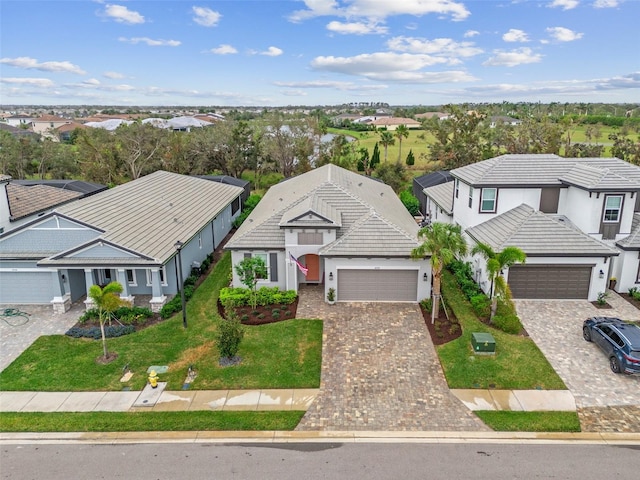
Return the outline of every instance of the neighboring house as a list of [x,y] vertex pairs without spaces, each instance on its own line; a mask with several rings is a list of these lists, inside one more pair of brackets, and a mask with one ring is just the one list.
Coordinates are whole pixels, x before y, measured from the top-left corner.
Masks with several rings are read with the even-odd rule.
[[[419,227],[391,188],[383,183],[330,164],[315,169],[272,186],[224,248],[231,250],[234,267],[246,257],[258,256],[264,259],[268,269],[268,277],[259,282],[257,286],[274,286],[284,289],[298,290],[302,284],[319,284],[324,286],[325,297],[329,288],[335,288],[337,301],[386,301],[415,302],[430,296],[431,272],[429,259],[415,260],[410,258],[411,251],[420,244],[417,237]],[[233,286],[243,286],[234,269]]]
[[419,200],[421,213],[425,216],[429,213],[428,202],[428,198],[424,192],[425,189],[436,185],[438,185],[449,182],[453,179],[448,171],[441,170],[433,172],[414,178],[412,184],[412,191],[414,196]]
[[415,116],[416,120],[420,121],[421,120],[429,119],[434,118],[441,119],[445,119],[449,117],[449,114],[448,114],[441,112],[424,112],[426,113],[416,114]]
[[385,128],[390,131],[394,131],[401,125],[405,125],[409,129],[418,129],[422,128],[422,124],[420,122],[410,118],[392,117],[385,117],[383,118],[378,118],[368,123],[375,126],[377,128]]
[[42,216],[56,207],[64,204],[93,194],[108,188],[103,185],[75,180],[14,180],[9,176],[0,177],[0,233],[6,232],[30,221],[37,217]]
[[56,130],[59,140],[65,142],[69,142],[71,139],[71,134],[77,129],[83,129],[88,128],[83,124],[75,122],[71,122],[63,125],[57,128]]
[[[640,209],[640,168],[616,158],[564,158],[549,154],[504,155],[452,170],[453,182],[445,184],[451,193],[451,215],[445,220],[459,224],[473,241],[487,243],[497,250],[510,246],[520,247],[527,255],[526,265],[514,265],[505,275],[515,298],[582,298],[592,300],[607,289],[609,277],[617,277],[617,290],[622,291],[640,284],[638,254],[640,243],[637,238],[640,222],[636,214]],[[484,260],[476,257],[473,261],[476,278],[487,291],[488,286]],[[447,209],[442,192],[431,187],[424,192],[433,202]]]
[[243,188],[163,171],[158,171],[144,177],[63,206],[44,216],[0,236],[0,304],[53,304],[54,312],[66,311],[72,303],[83,299],[92,284],[104,285],[116,280],[124,286],[123,297],[131,301],[137,296],[149,297],[149,306],[157,312],[177,290],[179,282],[176,241],[184,242],[180,254],[183,279],[188,276],[193,265],[198,265],[214,250],[231,230],[233,220],[240,212],[240,200]]
[[32,131],[33,130],[13,126],[5,123],[0,123],[0,131],[5,131],[14,136],[15,137],[23,137],[32,136],[39,140],[39,136]]
[[23,127],[25,124],[30,126],[34,119],[34,117],[27,115],[21,114],[17,114],[19,115],[14,115],[6,118],[6,123],[14,127]]
[[229,185],[237,186],[244,189],[243,193],[241,197],[241,209],[244,205],[244,204],[251,194],[251,185],[249,181],[226,175],[196,175],[196,177]]
[[32,121],[33,131],[41,135],[57,140],[59,139],[55,134],[55,130],[65,125],[72,123],[72,120],[52,115],[42,115],[41,117],[35,118]]

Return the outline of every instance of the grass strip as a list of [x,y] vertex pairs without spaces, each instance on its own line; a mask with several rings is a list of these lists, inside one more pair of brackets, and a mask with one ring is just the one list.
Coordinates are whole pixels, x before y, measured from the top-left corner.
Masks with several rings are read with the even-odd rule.
[[576,412],[553,411],[539,412],[503,411],[475,411],[474,413],[488,426],[495,431],[516,432],[580,432],[581,430],[579,419]]
[[304,414],[304,411],[264,411],[256,412],[234,411],[183,411],[179,412],[94,412],[72,413],[62,412],[44,413],[40,412],[32,413],[2,413],[0,420],[0,432],[122,432],[155,431],[251,431],[272,430],[289,431],[294,429]]

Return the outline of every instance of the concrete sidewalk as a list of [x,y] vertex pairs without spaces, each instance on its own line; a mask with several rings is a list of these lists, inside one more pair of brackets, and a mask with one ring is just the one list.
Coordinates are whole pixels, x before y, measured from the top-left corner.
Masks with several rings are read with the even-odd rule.
[[[148,385],[141,391],[83,392],[26,392],[0,391],[0,412],[92,412],[103,411],[116,412],[139,411],[196,411],[200,410],[223,411],[245,411],[290,410],[306,411],[314,401],[318,393],[319,389],[253,390],[219,390],[215,391],[195,390],[165,391],[166,383],[160,382],[157,388],[153,389]],[[550,391],[539,390],[450,390],[469,410],[558,411],[576,411],[576,404],[569,390]]]

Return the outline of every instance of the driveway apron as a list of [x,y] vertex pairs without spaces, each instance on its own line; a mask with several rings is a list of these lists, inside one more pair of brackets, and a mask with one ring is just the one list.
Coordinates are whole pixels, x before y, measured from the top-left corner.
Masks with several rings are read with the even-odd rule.
[[298,426],[296,430],[314,431],[374,430],[455,431],[488,431],[487,427],[455,397],[450,392],[418,305],[409,304],[375,303],[342,303],[331,306],[322,301],[322,293],[318,288],[301,288],[297,314],[297,318],[320,318],[324,321],[322,370],[320,392]]

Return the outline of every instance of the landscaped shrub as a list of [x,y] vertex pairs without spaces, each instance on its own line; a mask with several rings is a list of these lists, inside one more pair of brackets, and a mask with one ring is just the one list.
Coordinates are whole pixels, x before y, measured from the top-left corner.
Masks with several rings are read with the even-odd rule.
[[[102,338],[100,327],[72,327],[64,334],[74,338],[89,338],[99,340]],[[105,326],[105,338],[115,338],[135,332],[134,326],[130,325],[114,325],[110,326]]]
[[171,316],[182,309],[181,301],[181,297],[178,293],[174,298],[165,304],[160,311],[160,316],[164,319],[171,317]]
[[482,294],[478,294],[473,296],[469,299],[473,309],[475,313],[478,317],[487,317],[490,315],[491,305],[491,301],[486,295]]
[[448,269],[453,273],[460,288],[468,300],[475,296],[483,293],[481,289],[473,279],[473,274],[470,262],[464,262],[457,260],[455,260],[448,265]]
[[261,196],[256,194],[251,194],[245,202],[243,209],[239,216],[234,220],[233,224],[235,228],[239,227],[249,215],[262,198]]
[[[292,290],[283,291],[276,287],[262,287],[256,291],[257,305],[264,306],[278,304],[282,304],[286,305],[294,303],[298,293]],[[251,297],[251,292],[249,289],[240,287],[226,287],[221,290],[219,295],[220,301],[223,305],[227,305],[227,301],[231,307],[238,307],[250,305]]]
[[[143,323],[148,318],[153,317],[153,312],[148,308],[135,306],[131,307],[124,306],[117,309],[111,314],[111,319],[125,325],[129,325],[139,323]],[[99,320],[99,310],[96,308],[92,308],[84,312],[78,321],[82,324],[91,321],[95,321]]]
[[427,312],[431,312],[432,310],[433,305],[433,301],[431,297],[430,298],[426,298],[420,301],[420,304],[423,309]]
[[244,335],[244,330],[242,325],[238,319],[232,311],[227,313],[228,320],[223,319],[218,326],[217,339],[217,344],[221,359],[222,358],[234,358],[239,349],[240,343]]
[[407,209],[412,216],[416,216],[420,215],[420,204],[418,199],[412,194],[410,190],[404,190],[400,192],[399,197],[401,201]]
[[507,333],[512,334],[519,334],[523,327],[519,319],[514,313],[510,315],[495,315],[493,319],[493,326]]

